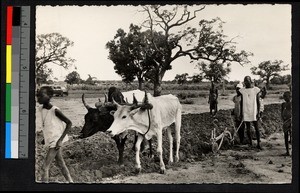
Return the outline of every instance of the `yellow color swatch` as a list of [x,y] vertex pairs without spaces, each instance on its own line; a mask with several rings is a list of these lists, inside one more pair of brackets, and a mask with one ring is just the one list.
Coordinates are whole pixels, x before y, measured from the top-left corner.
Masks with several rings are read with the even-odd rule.
[[6,83],[11,83],[12,75],[11,77],[12,73],[12,46],[10,45],[6,45]]

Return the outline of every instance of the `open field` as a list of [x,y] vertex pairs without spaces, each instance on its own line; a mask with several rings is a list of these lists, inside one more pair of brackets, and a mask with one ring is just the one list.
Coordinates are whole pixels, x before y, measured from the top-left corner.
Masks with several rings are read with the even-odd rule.
[[[209,144],[210,134],[213,127],[212,122],[213,118],[207,112],[209,109],[207,102],[208,98],[205,95],[208,91],[195,91],[203,97],[190,98],[194,104],[183,104],[182,129],[182,136],[180,154],[181,159],[179,163],[176,163],[170,166],[166,164],[167,170],[166,175],[158,174],[159,164],[156,157],[152,159],[142,155],[141,161],[143,169],[141,174],[137,176],[134,173],[134,153],[131,149],[134,135],[130,135],[125,147],[124,156],[125,161],[124,166],[119,166],[116,161],[117,159],[117,149],[114,141],[109,137],[103,133],[98,133],[93,136],[86,139],[74,139],[73,137],[79,134],[84,122],[84,117],[86,110],[81,101],[81,94],[86,92],[86,102],[92,106],[98,101],[98,97],[103,98],[103,93],[92,90],[84,90],[79,91],[71,90],[68,97],[53,97],[52,103],[60,108],[73,123],[72,130],[70,134],[71,138],[64,146],[64,158],[74,180],[79,183],[201,183],[291,183],[291,165],[292,161],[291,157],[280,156],[284,151],[283,135],[281,130],[280,105],[283,101],[280,97],[284,90],[270,91],[264,101],[266,105],[262,123],[260,125],[262,135],[263,133],[262,144],[264,150],[260,151],[250,148],[246,145],[240,146],[228,146],[225,140],[221,153],[215,156],[211,154],[211,148]],[[216,117],[220,123],[217,133],[218,134],[226,127],[233,128],[230,116],[230,111],[233,107],[232,97],[234,96],[234,90],[230,90],[219,98],[219,112]],[[45,150],[41,144],[42,134],[37,127],[36,148],[36,180],[40,181],[40,168],[45,155]],[[57,167],[54,164],[50,171],[50,181],[55,182],[65,182]],[[166,135],[164,132],[164,151],[165,163],[167,163],[168,151],[168,144]],[[192,90],[177,90],[170,92],[177,94],[180,92],[196,92]],[[39,113],[35,122],[39,125]],[[154,138],[154,148],[157,142]]]

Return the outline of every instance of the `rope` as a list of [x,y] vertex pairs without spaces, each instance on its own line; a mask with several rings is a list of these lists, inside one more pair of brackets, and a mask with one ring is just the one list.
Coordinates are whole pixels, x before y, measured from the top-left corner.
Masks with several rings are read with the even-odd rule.
[[149,122],[148,129],[144,135],[143,133],[144,137],[149,131],[151,126],[151,122],[150,117],[149,109],[147,109],[148,117]]

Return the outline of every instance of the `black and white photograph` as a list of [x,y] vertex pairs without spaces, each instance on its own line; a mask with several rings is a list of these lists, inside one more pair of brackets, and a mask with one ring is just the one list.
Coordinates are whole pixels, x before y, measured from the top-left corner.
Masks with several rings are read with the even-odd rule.
[[145,4],[143,5],[56,5],[37,5],[35,19],[35,166],[35,183],[135,184],[291,184],[293,159],[292,130],[292,6],[287,4]]

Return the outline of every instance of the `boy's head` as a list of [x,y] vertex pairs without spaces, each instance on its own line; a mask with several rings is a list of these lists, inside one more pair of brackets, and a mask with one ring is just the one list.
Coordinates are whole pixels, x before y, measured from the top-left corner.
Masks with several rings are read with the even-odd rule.
[[250,76],[245,76],[244,81],[245,87],[247,88],[251,88],[252,81]]
[[283,98],[286,102],[290,101],[291,97],[291,95],[290,91],[286,91],[285,93],[284,91]]
[[49,86],[42,86],[44,87],[40,88],[37,94],[37,99],[40,104],[44,104],[49,102],[50,100],[50,98],[52,98],[54,90],[53,92],[53,89]]

